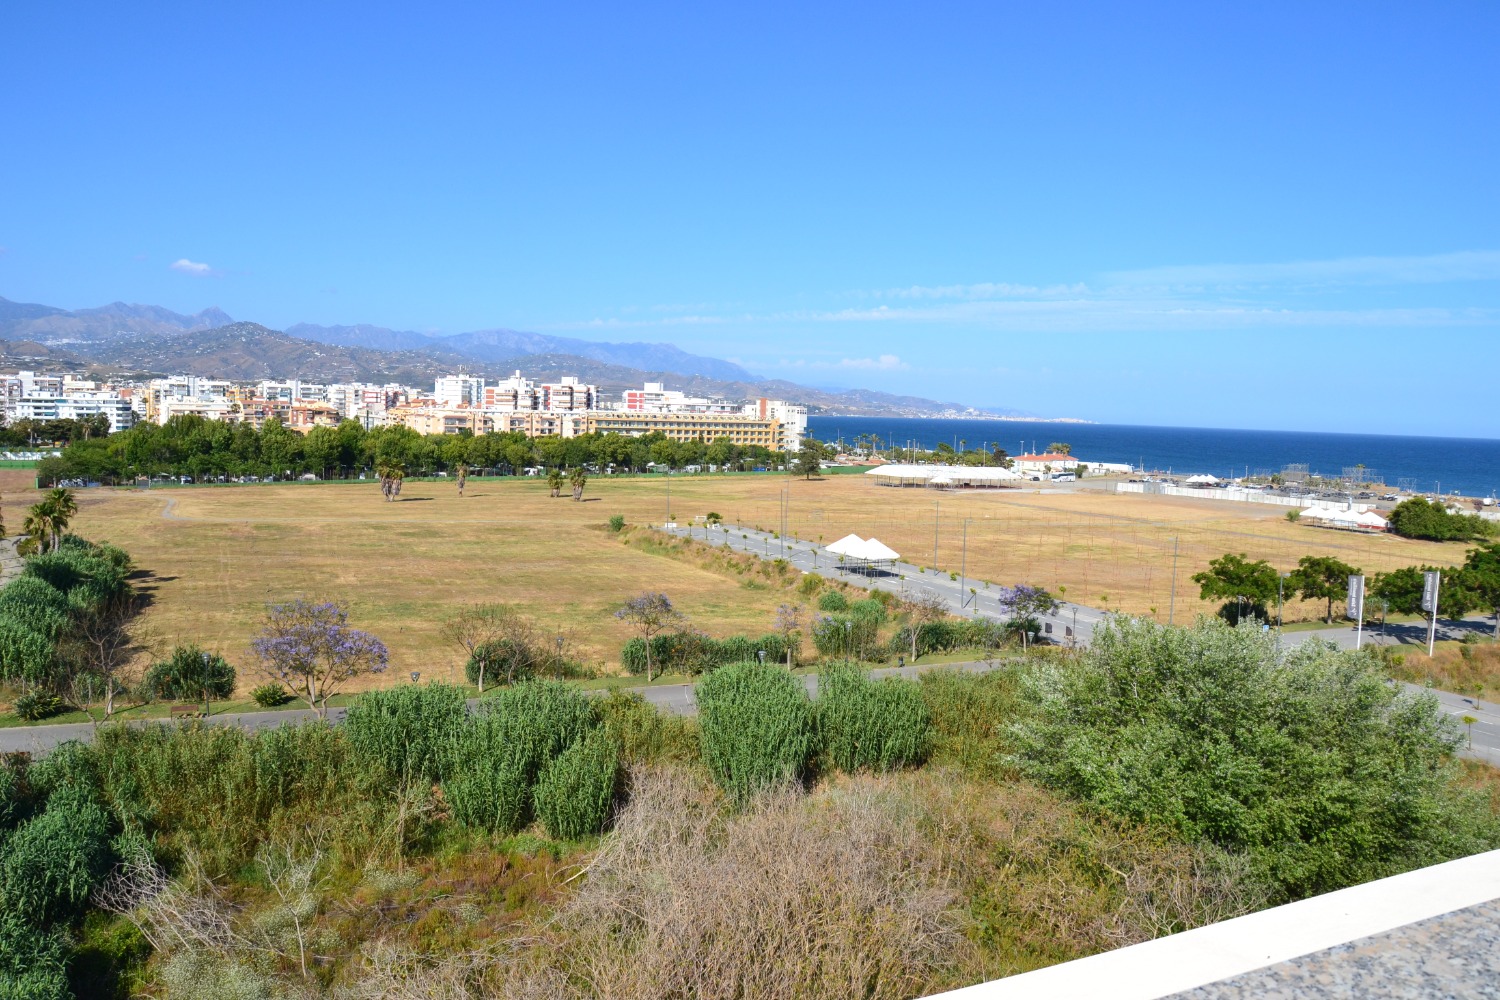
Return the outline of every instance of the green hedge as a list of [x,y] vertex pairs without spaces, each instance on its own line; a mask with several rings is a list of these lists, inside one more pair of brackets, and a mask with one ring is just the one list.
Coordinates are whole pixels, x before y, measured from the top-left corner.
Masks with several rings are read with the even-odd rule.
[[742,804],[760,790],[787,781],[801,781],[805,778],[814,741],[813,711],[801,682],[783,667],[751,663],[727,665],[707,675],[696,687],[703,757],[715,782],[737,803]]
[[598,727],[542,767],[534,791],[535,812],[552,838],[563,840],[574,840],[602,832],[608,819],[615,790],[619,761],[615,742],[603,727]]
[[429,684],[424,686],[411,685],[364,694],[350,707],[345,723],[345,731],[356,753],[366,759],[379,762],[392,777],[439,782],[445,775],[455,741],[468,716],[465,693],[461,688],[444,684]]
[[922,763],[929,756],[931,717],[918,684],[897,677],[873,682],[862,667],[836,666],[821,673],[815,709],[819,746],[826,764],[849,773],[865,769],[887,771]]
[[[764,649],[767,662],[786,662],[787,642],[781,635],[773,633],[754,639],[743,636],[731,636],[721,641],[692,630],[657,634],[652,641],[652,663],[659,672],[697,675],[727,664],[757,659],[757,653]],[[628,673],[637,674],[646,672],[645,644],[639,637],[625,643],[621,651],[622,662]]]

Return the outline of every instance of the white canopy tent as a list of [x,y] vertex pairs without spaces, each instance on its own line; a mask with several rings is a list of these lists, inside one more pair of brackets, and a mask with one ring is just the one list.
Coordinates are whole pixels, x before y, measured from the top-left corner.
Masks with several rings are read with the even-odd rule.
[[1022,480],[1022,476],[1012,470],[994,466],[978,466],[924,465],[893,463],[870,469],[864,474],[879,485],[902,486],[929,486],[941,488],[966,487],[997,487]]
[[899,554],[875,538],[865,540],[854,534],[850,534],[826,546],[824,550],[831,554],[843,557],[841,564],[844,568],[867,570],[878,568],[880,564],[897,562],[900,558]]
[[1221,481],[1216,477],[1209,474],[1199,474],[1188,478],[1185,482],[1189,485],[1216,485]]
[[855,557],[866,542],[856,534],[851,533],[826,546],[825,551],[837,555],[843,555],[847,557]]

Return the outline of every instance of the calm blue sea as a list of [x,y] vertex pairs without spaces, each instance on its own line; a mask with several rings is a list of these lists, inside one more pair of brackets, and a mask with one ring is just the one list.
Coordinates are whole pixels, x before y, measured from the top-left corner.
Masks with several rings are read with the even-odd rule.
[[1013,455],[1057,441],[1071,443],[1074,455],[1085,461],[1112,462],[1189,474],[1208,473],[1222,477],[1277,471],[1290,464],[1306,464],[1312,472],[1337,477],[1346,466],[1364,465],[1393,487],[1408,479],[1414,489],[1484,496],[1500,493],[1500,440],[1348,434],[978,420],[810,416],[809,432],[820,440],[829,441],[873,433],[900,446],[909,440],[928,450],[940,442],[966,441],[971,449],[989,441]]

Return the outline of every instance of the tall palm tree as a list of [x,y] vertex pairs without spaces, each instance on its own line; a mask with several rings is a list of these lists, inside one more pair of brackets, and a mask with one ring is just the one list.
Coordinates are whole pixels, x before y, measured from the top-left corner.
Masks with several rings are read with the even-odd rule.
[[61,538],[69,526],[72,518],[78,511],[75,495],[69,489],[57,487],[47,491],[43,503],[50,506],[53,519],[52,548],[55,552],[60,544]]
[[23,526],[26,538],[17,548],[22,555],[33,555],[43,551],[56,549],[56,544],[61,532],[54,507],[47,499],[29,508]]

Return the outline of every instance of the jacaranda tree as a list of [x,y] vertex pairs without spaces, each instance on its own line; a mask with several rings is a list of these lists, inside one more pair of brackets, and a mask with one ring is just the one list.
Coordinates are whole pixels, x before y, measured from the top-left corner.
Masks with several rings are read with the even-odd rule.
[[290,603],[269,605],[261,632],[252,642],[252,648],[265,673],[296,691],[320,717],[325,717],[328,699],[347,681],[362,674],[382,672],[388,666],[388,650],[377,637],[349,626],[347,606],[337,601],[310,602],[300,598]]

